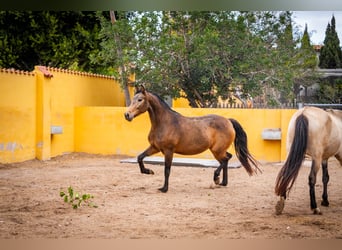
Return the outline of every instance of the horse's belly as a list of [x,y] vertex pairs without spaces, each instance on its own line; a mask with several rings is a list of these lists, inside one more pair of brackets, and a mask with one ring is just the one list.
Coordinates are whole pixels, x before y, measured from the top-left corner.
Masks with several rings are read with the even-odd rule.
[[207,141],[203,141],[199,142],[194,141],[190,143],[182,143],[176,146],[175,151],[175,153],[186,155],[191,155],[198,154],[203,152],[209,148],[209,144]]
[[196,149],[194,148],[190,149],[180,149],[175,151],[175,153],[185,155],[192,155],[199,154],[205,151],[206,149],[207,148],[202,149],[204,148],[199,149],[201,148]]

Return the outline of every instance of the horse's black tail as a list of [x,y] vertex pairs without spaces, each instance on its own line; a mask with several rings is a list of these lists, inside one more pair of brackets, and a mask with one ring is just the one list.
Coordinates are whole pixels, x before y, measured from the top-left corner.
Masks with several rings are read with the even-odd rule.
[[286,193],[291,189],[298,175],[300,168],[305,157],[307,147],[308,133],[308,119],[302,114],[297,117],[295,124],[295,129],[293,141],[287,158],[276,179],[275,192],[278,196],[286,197]]
[[[258,171],[262,172],[261,171],[258,166],[258,162],[257,161],[250,153],[247,146],[247,136],[245,132],[239,122],[234,119],[229,119],[231,122],[233,126],[236,133],[234,144],[237,157],[241,163],[248,173],[250,175],[252,175]],[[252,166],[253,164],[254,168]]]

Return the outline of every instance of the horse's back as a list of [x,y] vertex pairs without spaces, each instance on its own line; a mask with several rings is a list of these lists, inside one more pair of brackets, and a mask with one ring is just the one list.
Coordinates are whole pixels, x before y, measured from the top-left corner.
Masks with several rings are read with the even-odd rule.
[[298,110],[292,117],[289,124],[287,139],[287,150],[290,147],[294,137],[295,125],[297,119],[300,115],[304,115],[308,120],[309,125],[308,130],[307,154],[311,156],[318,156],[323,158],[321,159],[327,159],[332,156],[336,155],[342,148],[341,144],[342,140],[342,129],[341,120],[338,122],[338,118],[334,117],[328,112],[322,109],[314,107],[305,107]]

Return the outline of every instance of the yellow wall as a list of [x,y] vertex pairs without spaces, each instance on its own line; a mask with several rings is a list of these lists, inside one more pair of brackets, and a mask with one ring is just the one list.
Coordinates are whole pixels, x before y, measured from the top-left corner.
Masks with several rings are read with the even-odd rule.
[[[118,82],[109,77],[51,68],[42,68],[37,66],[33,72],[25,72],[0,69],[0,163],[18,162],[36,158],[42,160],[47,160],[55,156],[73,152],[83,152],[101,154],[122,154],[132,156],[136,156],[148,146],[147,136],[150,128],[150,123],[147,112],[130,122],[125,121],[123,114],[126,110],[125,105],[124,95]],[[277,162],[286,159],[286,134],[288,123],[295,110],[259,109],[201,109],[183,108],[188,103],[174,101],[175,110],[186,116],[198,116],[213,113],[238,120],[247,132],[250,151],[261,161]],[[270,141],[262,139],[261,134],[263,129],[275,129],[280,128],[282,132],[281,140]],[[51,134],[50,130],[52,125],[62,127],[63,131],[61,134]],[[191,157],[213,158],[210,152],[206,152]],[[233,147],[229,150],[234,153]]]
[[[120,154],[132,156],[136,156],[148,147],[147,137],[150,127],[150,121],[147,113],[137,117],[131,122],[126,121],[123,114],[127,108],[113,107],[77,107],[75,111],[75,151],[102,154]],[[282,140],[271,141],[262,139],[261,134],[264,128],[280,128],[284,131],[284,123],[287,124],[287,120],[282,117],[289,118],[296,110],[237,109],[205,109],[175,108],[176,111],[186,116],[198,116],[212,113],[235,119],[239,121],[245,130],[248,136],[248,142],[249,148],[253,155],[259,160],[264,161],[277,162],[285,159],[286,155],[285,148]],[[200,154],[191,157],[208,158],[213,158],[209,151],[206,151]],[[286,133],[286,129],[281,135],[284,137]],[[229,150],[234,153],[233,147]],[[182,157],[180,154],[174,157]]]
[[71,71],[67,71],[59,69],[48,69],[53,75],[52,79],[46,79],[46,85],[49,85],[50,89],[51,125],[62,126],[63,130],[63,134],[56,134],[51,136],[51,152],[50,157],[74,151],[75,146],[74,141],[74,123],[75,119],[74,114],[74,108],[80,106],[125,106],[125,101],[123,93],[118,82],[111,78],[102,76],[94,75]]
[[189,108],[191,107],[189,101],[185,98],[181,97],[183,98],[177,98],[172,101],[172,107],[177,108]]
[[124,119],[124,111],[127,109],[123,107],[79,107],[75,109],[75,152],[84,152],[100,154],[118,154],[131,155],[133,156],[139,153],[148,146],[147,138],[146,136],[150,127],[149,121],[146,116],[138,116],[133,122],[129,122]]
[[[125,102],[124,95],[118,82],[112,77],[53,68],[48,68],[36,66],[34,72],[25,72],[16,70],[0,69],[0,163],[17,162],[36,158],[42,160],[47,160],[55,156],[70,152],[74,152],[75,145],[74,134],[75,122],[74,111],[76,106],[125,106]],[[51,135],[51,125],[60,126],[63,128],[63,133]]]
[[35,158],[36,144],[35,138],[36,134],[36,91],[35,78],[33,74],[27,72],[23,73],[16,71],[7,71],[1,70],[0,73],[0,162],[17,162]]

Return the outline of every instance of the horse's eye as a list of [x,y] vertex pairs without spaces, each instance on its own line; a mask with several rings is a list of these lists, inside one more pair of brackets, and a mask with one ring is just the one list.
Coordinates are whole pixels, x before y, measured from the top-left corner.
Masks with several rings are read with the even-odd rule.
[[138,102],[140,102],[144,99],[138,99]]

